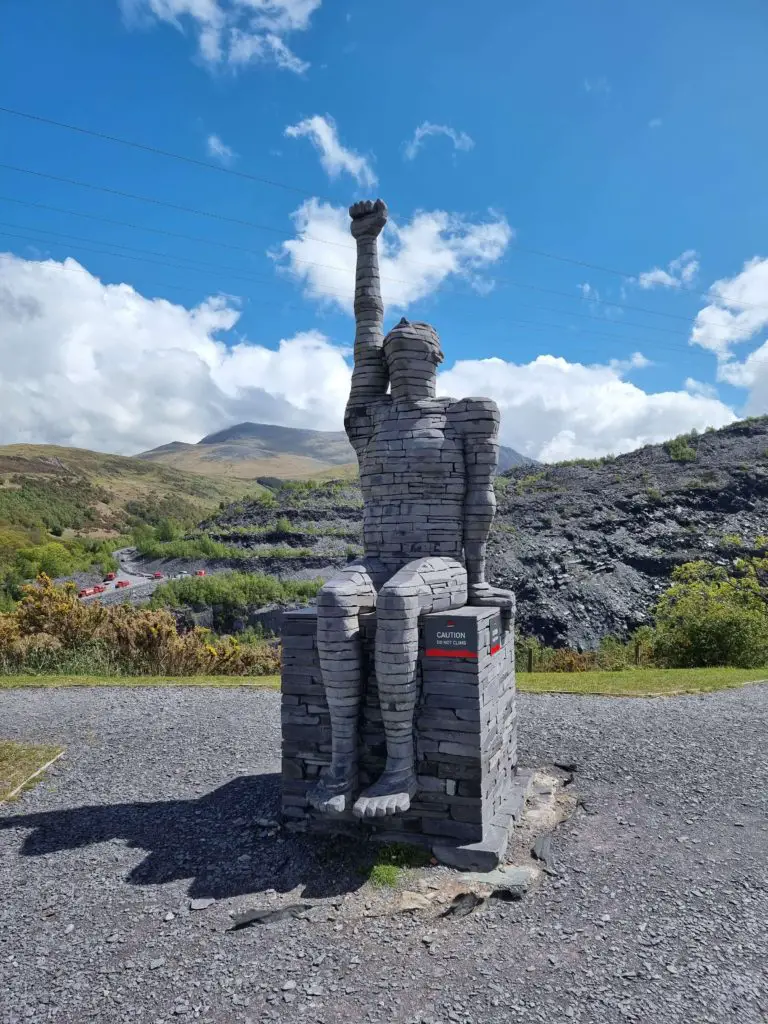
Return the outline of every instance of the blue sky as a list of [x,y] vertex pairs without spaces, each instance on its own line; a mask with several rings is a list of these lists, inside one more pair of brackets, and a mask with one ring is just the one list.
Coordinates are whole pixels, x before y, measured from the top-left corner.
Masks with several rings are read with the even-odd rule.
[[[0,393],[15,409],[0,440],[50,440],[125,451],[196,436],[235,417],[337,427],[347,373],[339,348],[354,337],[346,295],[349,257],[341,209],[360,196],[381,194],[390,205],[390,310],[434,322],[443,340],[451,394],[471,384],[500,401],[506,441],[544,458],[622,449],[746,412],[768,412],[768,355],[763,349],[768,313],[768,145],[759,112],[765,107],[768,12],[762,0],[619,3],[596,0],[551,3],[441,0],[123,0],[10,0],[2,13],[0,105],[165,149],[287,185],[292,192],[0,112],[1,162],[202,210],[249,224],[206,217],[0,168],[0,249],[20,258],[0,261],[0,293],[13,298],[7,310],[36,306],[35,323],[12,314],[0,329]],[[125,407],[93,412],[100,395],[123,380]],[[177,391],[148,364],[154,348],[179,380]],[[313,139],[320,128],[332,139],[323,162]],[[112,291],[96,294],[106,284],[130,284],[137,296]],[[70,257],[84,272],[53,273]],[[293,359],[304,368],[291,395]],[[9,202],[7,198],[59,208],[61,212]],[[202,361],[205,380],[184,359]],[[429,126],[413,153],[414,132]],[[135,345],[127,323],[146,339]]]

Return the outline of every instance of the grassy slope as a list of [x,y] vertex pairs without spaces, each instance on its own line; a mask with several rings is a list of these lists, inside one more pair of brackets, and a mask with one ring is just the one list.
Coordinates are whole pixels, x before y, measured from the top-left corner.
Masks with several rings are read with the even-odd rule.
[[180,451],[158,453],[139,460],[155,466],[171,467],[189,474],[196,474],[216,481],[235,481],[254,480],[259,477],[273,477],[283,479],[303,479],[321,476],[329,478],[346,475],[349,467],[332,465],[313,458],[294,454],[283,454],[273,457],[229,458],[215,457],[215,444],[198,449],[196,445],[191,449]]
[[211,479],[128,457],[93,452],[88,450],[48,445],[19,445],[0,446],[0,486],[16,487],[21,480],[36,481],[81,479],[109,493],[109,501],[96,504],[97,525],[118,525],[127,518],[126,505],[130,502],[142,503],[156,499],[182,502],[201,517],[217,508],[221,501],[229,501],[262,491],[261,487],[253,482],[239,479]]
[[40,769],[62,752],[60,747],[45,745],[30,745],[0,740],[0,803],[26,782]]
[[[518,691],[532,693],[571,693],[616,696],[654,696],[703,693],[738,687],[746,684],[768,682],[768,669],[713,668],[709,669],[655,669],[612,672],[556,673],[519,673],[517,677]],[[280,684],[279,676],[250,677],[222,676],[168,677],[117,677],[0,675],[0,689],[24,687],[119,686],[205,686],[230,688],[243,686],[278,689]]]

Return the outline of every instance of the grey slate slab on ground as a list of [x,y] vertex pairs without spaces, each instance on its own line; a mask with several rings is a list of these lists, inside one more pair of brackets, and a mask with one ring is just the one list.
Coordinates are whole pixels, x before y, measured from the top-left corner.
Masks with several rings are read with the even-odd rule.
[[[511,1021],[611,1024],[624,1020],[662,1024],[761,1024],[765,1021],[768,899],[766,796],[768,789],[768,686],[709,695],[650,700],[520,695],[520,763],[535,766],[573,760],[579,763],[575,786],[590,808],[554,832],[553,845],[561,877],[546,878],[519,903],[494,902],[467,918],[433,920],[419,913],[365,918],[365,904],[385,898],[361,885],[359,853],[338,840],[326,849],[318,837],[270,835],[253,823],[274,818],[279,808],[279,694],[249,690],[161,689],[0,691],[3,737],[65,743],[68,752],[43,783],[0,812],[0,1016],[2,1024],[165,1022],[193,1019],[214,1024],[322,1019],[326,1024],[411,1024],[422,1021],[507,1024]],[[300,901],[316,904],[309,918],[230,932],[231,912]],[[190,899],[216,898],[207,910],[189,911]]]

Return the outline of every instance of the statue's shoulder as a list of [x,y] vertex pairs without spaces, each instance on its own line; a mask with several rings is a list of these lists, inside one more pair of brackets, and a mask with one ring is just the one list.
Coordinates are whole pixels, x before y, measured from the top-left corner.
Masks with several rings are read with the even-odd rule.
[[450,419],[463,432],[496,434],[500,420],[500,411],[494,400],[484,397],[468,397],[457,400],[452,400],[447,412]]

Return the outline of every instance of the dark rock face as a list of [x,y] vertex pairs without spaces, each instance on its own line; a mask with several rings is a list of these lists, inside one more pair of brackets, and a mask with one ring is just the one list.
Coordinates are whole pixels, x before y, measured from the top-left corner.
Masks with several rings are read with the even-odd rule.
[[625,636],[648,619],[649,612],[677,564],[700,559],[727,565],[736,554],[757,553],[756,538],[768,534],[768,418],[762,417],[691,438],[687,444],[696,452],[692,461],[675,461],[664,446],[655,445],[594,465],[548,465],[535,472],[515,469],[499,480],[497,521],[491,538],[489,559],[494,583],[516,590],[520,630],[551,645],[590,649],[605,635]]
[[[513,589],[517,597],[517,619],[521,632],[554,646],[593,649],[605,635],[625,637],[646,620],[659,594],[667,587],[673,567],[698,558],[727,565],[736,554],[756,553],[758,536],[768,535],[768,417],[761,417],[688,439],[690,461],[675,461],[664,445],[649,446],[625,455],[588,464],[525,466],[510,470],[497,479],[497,513],[489,545],[489,566],[492,583]],[[212,537],[242,546],[244,554],[264,548],[265,558],[232,560],[232,567],[268,572],[284,578],[326,577],[359,552],[362,503],[356,482],[308,487],[284,486],[275,492],[276,504],[237,503],[203,526]],[[291,532],[234,537],[232,528],[276,527],[279,520],[288,521]],[[265,545],[278,543],[311,553],[292,558],[271,558]]]

